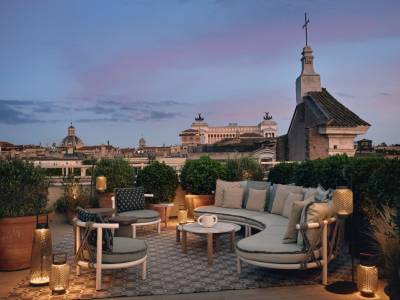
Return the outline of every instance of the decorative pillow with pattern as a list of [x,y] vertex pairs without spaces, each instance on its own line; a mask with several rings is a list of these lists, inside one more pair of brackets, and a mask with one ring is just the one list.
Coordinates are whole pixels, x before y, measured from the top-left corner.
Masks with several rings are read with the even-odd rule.
[[126,211],[141,210],[145,208],[145,204],[144,191],[143,187],[136,187],[134,188],[119,188],[115,189],[115,196],[116,208],[118,213],[124,212]]
[[[77,218],[83,222],[108,223],[108,221],[104,219],[104,218],[97,214],[88,212],[88,211],[78,206],[77,211]],[[112,252],[113,241],[113,237],[112,233],[110,229],[103,229],[102,247],[103,251],[108,252]],[[97,230],[93,230],[90,235],[89,238],[89,243],[93,246],[95,247],[97,243]]]

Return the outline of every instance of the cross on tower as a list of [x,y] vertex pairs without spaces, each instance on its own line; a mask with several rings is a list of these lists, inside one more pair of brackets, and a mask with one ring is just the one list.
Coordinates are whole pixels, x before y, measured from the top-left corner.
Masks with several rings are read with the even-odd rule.
[[307,13],[305,13],[305,22],[303,26],[301,27],[304,29],[305,29],[306,42],[306,46],[308,46],[308,25],[310,21],[309,20],[307,17]]

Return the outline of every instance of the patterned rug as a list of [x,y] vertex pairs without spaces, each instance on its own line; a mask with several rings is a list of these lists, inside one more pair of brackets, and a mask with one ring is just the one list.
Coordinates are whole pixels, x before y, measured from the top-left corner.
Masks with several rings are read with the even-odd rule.
[[[253,266],[243,263],[240,277],[236,271],[236,257],[229,249],[229,241],[227,237],[221,239],[221,249],[219,253],[214,253],[214,260],[213,265],[209,267],[207,263],[207,251],[204,237],[188,234],[188,254],[182,254],[181,245],[175,240],[175,229],[163,230],[159,236],[154,230],[142,230],[138,232],[138,238],[145,238],[148,244],[148,268],[147,279],[143,281],[140,276],[140,267],[125,269],[109,270],[103,271],[103,291],[95,291],[95,270],[82,269],[81,277],[76,275],[73,260],[73,243],[72,232],[66,235],[61,243],[56,246],[56,251],[68,251],[71,269],[70,284],[67,293],[61,296],[52,296],[48,286],[40,287],[30,287],[28,278],[24,279],[17,287],[13,289],[6,299],[32,299],[36,300],[49,299],[85,299],[132,296],[168,294],[193,293],[241,289],[246,289],[309,284],[320,284],[321,280],[320,270],[273,270]],[[351,272],[348,256],[343,256],[330,264],[329,280],[347,279]],[[243,237],[238,232],[237,239]]]

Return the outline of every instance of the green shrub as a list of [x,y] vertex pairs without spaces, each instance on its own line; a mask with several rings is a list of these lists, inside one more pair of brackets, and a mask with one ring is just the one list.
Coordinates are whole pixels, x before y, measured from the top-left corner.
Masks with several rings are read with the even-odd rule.
[[48,185],[44,171],[44,170],[38,167],[34,167],[33,164],[19,160],[0,160],[0,217],[4,217],[25,216],[34,215],[46,212]]
[[82,186],[79,182],[79,180],[72,175],[68,176],[69,177],[64,177],[63,184],[64,188],[64,192],[63,196],[58,199],[57,200],[54,205],[55,212],[61,213],[65,212],[69,210],[75,211],[77,207],[86,208],[92,206],[91,199],[88,193],[83,190]]
[[226,173],[224,179],[229,181],[250,180],[262,180],[264,176],[261,166],[257,160],[251,158],[243,157],[245,158],[233,159],[227,160],[225,165]]
[[101,176],[105,176],[107,179],[107,187],[106,192],[113,192],[115,188],[125,188],[134,186],[134,169],[129,165],[127,161],[121,158],[114,159],[101,159],[97,164],[94,173],[95,177]]
[[216,180],[220,178],[225,178],[226,174],[224,166],[220,163],[216,161],[211,159],[207,156],[203,156],[199,159],[195,160],[187,160],[181,172],[181,180],[182,186],[187,192],[195,194],[204,195],[211,194],[215,189],[216,184]]
[[137,179],[137,186],[143,186],[145,193],[151,193],[155,195],[153,199],[154,203],[168,202],[172,202],[174,199],[178,182],[177,176],[175,170],[171,167],[157,161],[153,161],[152,163],[147,166],[142,170],[139,171]]
[[272,182],[273,183],[285,184],[289,184],[294,182],[294,172],[297,165],[296,163],[282,163],[275,165],[269,172],[268,177],[268,181]]

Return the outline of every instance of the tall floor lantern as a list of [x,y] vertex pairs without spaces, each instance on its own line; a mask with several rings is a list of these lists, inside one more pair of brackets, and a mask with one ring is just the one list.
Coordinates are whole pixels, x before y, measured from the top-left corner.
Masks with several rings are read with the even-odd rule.
[[39,223],[39,216],[37,216],[36,228],[34,232],[33,243],[31,256],[31,260],[30,283],[33,285],[41,285],[49,283],[51,265],[52,263],[52,246],[51,233],[48,224],[48,215],[46,215],[46,222]]
[[342,241],[344,240],[345,226],[345,221],[349,216],[350,222],[350,231],[351,233],[350,244],[352,277],[351,281],[337,281],[331,284],[326,287],[327,290],[333,293],[342,294],[349,294],[357,291],[357,286],[354,281],[354,267],[353,244],[353,225],[352,221],[353,207],[353,194],[352,190],[345,186],[340,186],[336,188],[333,194],[332,201],[333,199],[333,208],[338,218],[340,232]]

